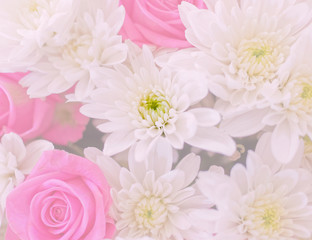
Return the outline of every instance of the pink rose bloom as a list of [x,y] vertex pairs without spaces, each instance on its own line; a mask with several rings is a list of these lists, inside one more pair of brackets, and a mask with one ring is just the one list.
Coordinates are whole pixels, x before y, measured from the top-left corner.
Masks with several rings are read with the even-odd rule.
[[62,145],[66,145],[70,142],[75,143],[83,137],[83,133],[89,120],[89,118],[81,114],[79,110],[82,104],[73,102],[66,103],[66,99],[59,95],[52,95],[48,97],[49,102],[50,100],[54,106],[53,112],[53,116],[47,130],[42,134],[42,137],[56,144]]
[[[184,0],[120,0],[121,4],[126,8],[126,15],[124,24],[120,32],[124,39],[129,39],[138,44],[138,45],[147,44],[152,44],[160,47],[179,48],[184,48],[192,46],[187,41],[185,37],[185,28],[181,21],[178,9],[178,5]],[[207,8],[202,0],[186,0],[199,8]]]
[[5,239],[8,240],[17,240],[15,239],[27,240],[99,240],[112,237],[115,231],[115,227],[112,219],[108,216],[108,212],[111,205],[110,189],[104,176],[99,167],[87,159],[58,150],[44,152],[41,158],[25,181],[12,191],[7,198],[7,209],[8,228]]
[[0,73],[0,136],[6,133],[13,132],[17,133],[25,140],[37,137],[47,128],[53,115],[53,107],[49,103],[39,99],[30,99],[26,93],[26,89],[22,88],[18,83],[19,79],[27,74],[19,73],[8,74]]

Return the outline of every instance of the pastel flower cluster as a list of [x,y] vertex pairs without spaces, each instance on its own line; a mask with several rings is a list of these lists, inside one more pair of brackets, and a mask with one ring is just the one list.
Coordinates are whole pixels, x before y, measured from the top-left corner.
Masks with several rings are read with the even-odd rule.
[[7,240],[216,240],[312,240],[312,0],[51,0],[0,0],[0,238]]

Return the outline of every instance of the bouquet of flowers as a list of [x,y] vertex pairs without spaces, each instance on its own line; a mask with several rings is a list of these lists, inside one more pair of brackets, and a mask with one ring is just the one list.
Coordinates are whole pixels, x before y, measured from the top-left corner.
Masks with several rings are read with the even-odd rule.
[[30,0],[0,0],[0,213],[1,239],[10,240],[281,240],[312,240],[312,0]]

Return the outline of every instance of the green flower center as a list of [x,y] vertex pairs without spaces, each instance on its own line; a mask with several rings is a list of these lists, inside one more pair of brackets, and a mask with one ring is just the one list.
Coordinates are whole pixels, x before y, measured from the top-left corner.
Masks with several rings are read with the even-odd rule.
[[144,198],[137,204],[137,205],[134,211],[135,219],[140,228],[143,229],[147,230],[149,232],[150,230],[159,228],[166,222],[168,213],[167,206],[164,204],[162,199],[158,197],[152,196]]
[[260,236],[267,237],[267,239],[270,239],[277,235],[281,232],[283,228],[283,224],[282,219],[285,214],[285,210],[281,202],[277,200],[275,194],[269,194],[267,195],[265,194],[255,201],[252,205],[247,208],[246,214],[243,218],[243,223],[246,228],[246,232],[250,233],[253,236]]
[[164,95],[162,91],[157,90],[153,90],[146,93],[142,96],[140,101],[139,102],[138,111],[142,119],[147,121],[158,128],[159,128],[160,125],[166,124],[166,123],[169,118],[169,112],[172,107],[170,103],[168,98]]
[[255,56],[257,58],[261,57],[267,54],[268,52],[265,46],[264,48],[258,49],[251,49],[252,53],[252,56]]
[[307,84],[304,84],[301,95],[301,98],[305,99],[309,99],[309,101],[312,97],[312,86]]
[[263,222],[262,226],[267,230],[273,231],[277,231],[280,227],[280,215],[278,209],[273,207],[269,207],[265,209],[264,210],[262,217]]

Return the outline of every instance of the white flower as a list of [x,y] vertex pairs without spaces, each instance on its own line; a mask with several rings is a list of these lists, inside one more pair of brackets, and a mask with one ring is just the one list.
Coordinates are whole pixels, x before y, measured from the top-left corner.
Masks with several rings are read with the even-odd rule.
[[0,44],[0,67],[1,71],[26,71],[26,68],[39,61],[43,54],[42,49],[47,43],[54,45],[60,44],[64,38],[67,30],[72,24],[80,4],[80,0],[70,0],[66,1],[62,0],[18,0],[6,1],[1,1],[0,16],[0,33],[1,37]]
[[30,143],[25,146],[21,138],[17,134],[13,133],[9,133],[4,135],[1,139],[0,148],[0,204],[0,221],[2,218],[5,210],[6,202],[6,198],[9,193],[18,185],[24,180],[25,176],[29,174],[39,159],[43,151],[50,150],[54,148],[52,143],[44,140],[37,140]]
[[272,96],[271,112],[267,113],[263,121],[264,124],[274,127],[271,140],[273,154],[275,158],[284,163],[288,162],[293,158],[299,147],[299,138],[308,135],[311,139],[312,135],[312,70],[310,66],[311,60],[312,48],[311,44],[312,36],[304,35],[292,47],[290,56],[284,64],[280,68],[278,72],[278,78],[282,84],[281,85],[278,92]]
[[205,240],[210,239],[213,228],[213,219],[215,215],[215,210],[210,209],[210,203],[204,200],[203,196],[197,193],[195,188],[191,185],[197,175],[200,164],[200,158],[194,154],[190,154],[183,158],[176,167],[172,171],[172,153],[170,148],[163,142],[159,142],[154,152],[150,154],[145,162],[138,162],[134,157],[134,149],[130,148],[129,159],[129,170],[125,168],[121,168],[113,159],[106,157],[99,150],[91,149],[86,149],[85,153],[88,158],[94,161],[100,166],[112,188],[111,192],[114,204],[114,211],[111,215],[116,219],[117,236],[122,237],[137,239],[144,236],[153,238],[155,240],[189,240],[200,239]]
[[286,60],[289,54],[290,47],[297,38],[299,34],[311,20],[311,9],[303,3],[295,5],[294,1],[282,0],[274,3],[269,0],[256,1],[252,0],[243,0],[239,1],[233,0],[231,1],[217,1],[215,4],[215,11],[198,9],[194,6],[186,2],[182,2],[180,9],[181,18],[187,28],[186,32],[186,36],[190,43],[207,54],[206,60],[198,63],[206,66],[210,64],[213,65],[206,70],[211,71],[212,82],[210,87],[212,92],[216,95],[236,106],[243,104],[252,107],[255,103],[263,101],[267,90],[276,87],[275,79],[277,75],[277,71],[282,63]]
[[214,126],[219,123],[220,119],[218,112],[209,108],[191,108],[208,94],[205,80],[200,73],[189,71],[171,72],[169,68],[159,68],[155,65],[153,55],[145,45],[140,54],[129,52],[128,67],[121,65],[115,66],[115,70],[102,69],[98,74],[97,79],[101,86],[92,93],[90,103],[83,106],[81,112],[90,117],[107,120],[98,126],[99,131],[111,133],[104,143],[104,154],[112,155],[127,149],[137,141],[136,154],[141,154],[141,158],[145,158],[142,153],[146,152],[161,138],[165,138],[170,145],[177,149],[183,149],[184,142],[203,149],[230,155],[235,151],[234,141],[223,132]]
[[[272,143],[271,145],[272,137],[272,133],[268,132],[262,135],[259,139],[256,146],[255,152],[261,156],[265,164],[270,166],[273,171],[277,171],[281,169],[290,168],[297,168],[301,167],[311,172],[312,174],[312,141],[307,135],[301,139],[297,151],[292,159],[287,163],[280,161],[273,155],[272,150]],[[272,159],[276,159],[273,162]]]
[[[294,240],[311,238],[312,234],[312,174],[303,169],[296,168],[292,169],[280,169],[276,171],[272,170],[268,165],[263,164],[262,160],[259,155],[250,151],[247,158],[247,166],[246,168],[240,164],[235,165],[231,171],[231,175],[227,176],[217,172],[212,171],[204,172],[199,175],[198,185],[203,194],[210,198],[214,201],[221,216],[217,221],[217,232],[216,239],[224,240],[228,239],[239,240],[243,240],[247,239],[252,240]],[[265,160],[267,161],[275,161],[275,158]]]
[[284,83],[278,74],[279,70],[289,57],[291,48],[300,36],[311,24],[311,9],[305,2],[299,3],[295,1],[282,0],[275,2],[268,0],[258,1],[250,0],[217,1],[213,10],[200,10],[186,2],[182,2],[180,9],[181,18],[186,26],[186,37],[193,45],[206,54],[205,58],[201,56],[199,61],[195,59],[202,69],[206,68],[211,80],[209,86],[210,91],[220,98],[215,107],[223,116],[224,121],[219,126],[234,137],[241,137],[251,135],[262,129],[267,124],[262,121],[270,110],[270,106],[275,103],[275,98],[280,99],[276,94]]
[[106,68],[124,61],[127,55],[127,46],[123,44],[121,36],[117,35],[122,25],[125,15],[124,8],[118,5],[118,0],[105,0],[97,6],[92,6],[92,2],[83,7],[85,7],[77,17],[71,29],[67,40],[62,46],[52,47],[47,46],[45,50],[46,59],[28,69],[33,71],[19,82],[24,86],[29,87],[27,93],[32,97],[41,97],[56,93],[64,92],[75,85],[75,95],[70,97],[73,100],[81,100],[87,97],[91,91],[95,86],[92,75],[95,68]]
[[[221,71],[211,73],[212,79],[210,90],[221,99],[216,104],[215,108],[223,114],[223,120],[219,127],[234,137],[241,137],[254,134],[268,125],[273,127],[272,144],[272,150],[275,158],[284,163],[289,162],[293,157],[299,146],[299,137],[307,135],[312,136],[311,127],[312,118],[310,94],[311,71],[309,65],[311,61],[311,40],[301,40],[305,32],[311,25],[311,8],[304,2],[282,0],[277,3],[267,0],[261,1],[243,0],[238,2],[230,1],[226,4],[221,1],[216,3],[215,12],[207,10],[198,10],[186,3],[182,4],[181,13],[188,30],[186,35],[192,43],[207,54],[207,61]],[[211,23],[207,29],[199,27],[201,22],[210,21]]]

